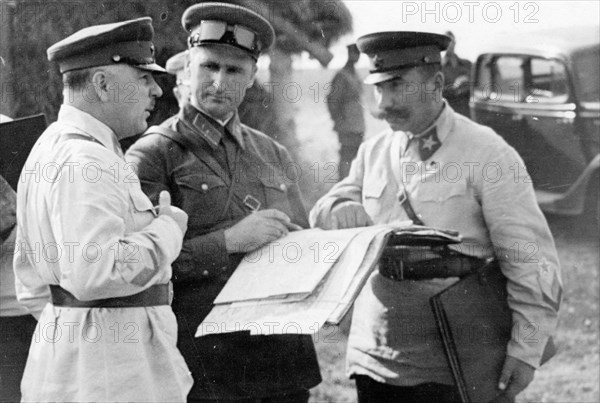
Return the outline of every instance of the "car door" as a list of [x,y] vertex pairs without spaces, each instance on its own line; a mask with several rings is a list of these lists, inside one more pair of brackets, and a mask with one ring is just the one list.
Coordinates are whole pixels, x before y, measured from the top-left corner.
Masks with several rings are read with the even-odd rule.
[[566,192],[586,166],[586,159],[582,149],[581,142],[575,131],[576,105],[574,101],[572,85],[570,81],[567,66],[562,60],[522,54],[486,54],[479,57],[476,64],[476,80],[471,107],[472,118],[478,122],[491,127],[519,152],[537,189],[558,193]]

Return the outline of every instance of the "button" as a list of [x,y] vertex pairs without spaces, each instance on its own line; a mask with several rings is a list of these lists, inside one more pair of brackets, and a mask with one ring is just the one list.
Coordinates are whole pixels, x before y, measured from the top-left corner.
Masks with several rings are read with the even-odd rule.
[[119,62],[121,58],[120,55],[114,55],[113,54],[112,59],[114,62]]
[[282,191],[286,191],[287,187],[286,185],[282,183],[282,185],[281,183],[279,187]]
[[201,188],[205,193],[208,189],[208,185],[205,183],[204,182],[201,186]]
[[202,274],[204,275],[202,276],[208,276],[209,274],[208,270],[204,270]]
[[227,266],[223,266],[221,269],[222,271],[226,271],[227,270]]

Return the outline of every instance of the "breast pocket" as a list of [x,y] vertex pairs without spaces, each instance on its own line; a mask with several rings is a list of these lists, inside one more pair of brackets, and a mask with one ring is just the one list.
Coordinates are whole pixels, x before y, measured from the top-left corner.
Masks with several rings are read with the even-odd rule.
[[228,195],[228,187],[222,179],[215,175],[208,175],[196,173],[178,177],[175,180],[177,186],[177,199],[179,207],[183,209],[189,216],[188,227],[192,233],[195,229],[210,227],[221,220],[224,210]]
[[288,195],[290,184],[286,183],[282,175],[277,175],[270,177],[261,177],[260,181],[263,187],[265,200],[267,205],[262,208],[270,208],[279,210],[289,215],[291,212]]
[[382,222],[381,220],[386,213],[389,212],[389,206],[384,205],[386,201],[385,196],[386,181],[380,178],[369,178],[364,183],[362,193],[363,205],[367,213],[375,222]]
[[425,178],[419,185],[414,193],[413,197],[421,202],[432,203],[438,203],[442,204],[447,203],[461,203],[463,200],[467,192],[467,181],[462,179],[455,182],[444,181],[444,180],[437,181],[430,178]]
[[129,212],[129,219],[127,225],[127,229],[131,231],[136,231],[141,229],[148,225],[156,216],[156,213],[150,199],[143,193],[141,189],[134,188],[130,188],[129,195],[131,202]]

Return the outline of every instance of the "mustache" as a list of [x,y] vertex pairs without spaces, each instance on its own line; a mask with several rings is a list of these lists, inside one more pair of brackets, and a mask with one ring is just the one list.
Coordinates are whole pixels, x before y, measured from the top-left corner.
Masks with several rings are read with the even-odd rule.
[[396,107],[386,107],[388,108],[378,109],[373,112],[373,116],[378,119],[385,120],[392,118],[397,118],[406,119],[410,117],[410,113],[408,109]]

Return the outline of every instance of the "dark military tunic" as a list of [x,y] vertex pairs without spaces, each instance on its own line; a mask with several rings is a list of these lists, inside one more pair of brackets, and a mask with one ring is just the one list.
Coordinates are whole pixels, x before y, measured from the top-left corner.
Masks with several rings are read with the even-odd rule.
[[311,335],[285,335],[251,336],[245,331],[194,338],[197,327],[210,311],[214,300],[242,259],[243,254],[227,254],[224,231],[251,213],[258,200],[261,209],[274,208],[286,213],[294,223],[307,227],[308,221],[297,183],[299,170],[283,147],[265,135],[240,123],[236,114],[224,127],[189,104],[177,115],[164,122],[161,126],[176,130],[180,137],[172,138],[152,132],[152,128],[128,150],[127,159],[136,164],[143,189],[155,203],[161,190],[169,190],[173,204],[183,209],[190,217],[181,255],[173,264],[175,291],[173,306],[179,325],[179,346],[196,381],[189,398],[223,398],[276,395],[310,388],[321,382],[320,374]]

